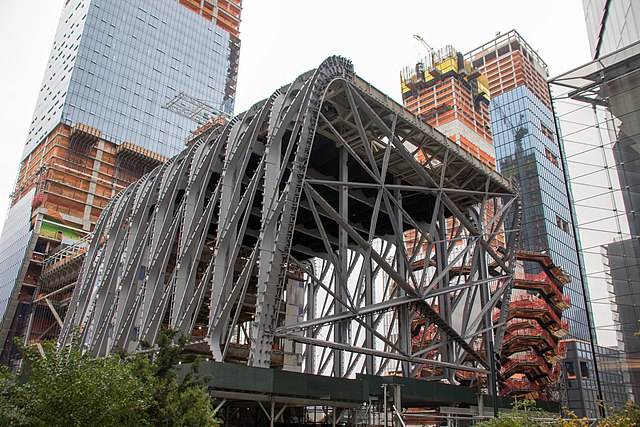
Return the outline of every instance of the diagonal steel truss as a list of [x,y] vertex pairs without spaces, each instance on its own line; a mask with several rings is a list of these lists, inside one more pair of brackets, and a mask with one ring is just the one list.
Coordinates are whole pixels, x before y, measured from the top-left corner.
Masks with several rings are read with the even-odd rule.
[[477,376],[488,373],[487,350],[491,341],[500,342],[504,320],[492,323],[493,310],[507,311],[520,212],[517,191],[504,179],[354,74],[350,61],[333,56],[228,123],[205,141],[200,141],[119,194],[105,210],[96,227],[59,340],[66,343],[74,325],[80,325],[82,337],[92,355],[101,357],[119,347],[134,352],[142,339],[153,343],[162,327],[176,328],[200,338],[216,361],[239,360],[257,367],[281,366],[343,378],[358,373],[446,377],[455,382],[457,371]]

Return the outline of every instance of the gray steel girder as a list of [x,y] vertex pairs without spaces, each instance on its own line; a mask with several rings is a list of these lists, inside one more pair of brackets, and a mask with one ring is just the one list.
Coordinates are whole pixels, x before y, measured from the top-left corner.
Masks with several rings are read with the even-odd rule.
[[[354,74],[350,61],[333,56],[232,120],[205,141],[200,141],[119,194],[101,216],[81,270],[59,342],[68,342],[76,324],[92,355],[103,356],[119,348],[135,351],[142,339],[153,343],[162,327],[176,328],[204,339],[214,360],[223,361],[246,353],[245,363],[259,367],[272,367],[285,342],[299,354],[303,371],[338,376],[384,373],[446,375],[454,381],[458,370],[486,373],[486,344],[491,336],[500,337],[505,322],[491,323],[491,312],[505,309],[513,274],[512,260],[520,214],[517,191],[510,183]],[[305,292],[287,294],[284,290],[301,288]]]

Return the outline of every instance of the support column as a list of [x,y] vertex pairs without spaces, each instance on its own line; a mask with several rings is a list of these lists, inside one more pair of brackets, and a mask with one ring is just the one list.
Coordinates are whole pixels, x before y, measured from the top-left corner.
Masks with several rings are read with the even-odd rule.
[[[315,319],[317,291],[318,285],[312,280],[308,280],[306,292],[306,301],[307,305],[306,309],[307,313],[306,321]],[[315,374],[315,346],[308,344],[304,344],[306,348],[305,355],[305,373]],[[309,328],[306,332],[306,336],[313,339],[313,328]],[[315,262],[310,268],[315,272]]]
[[402,384],[392,384],[393,390],[393,396],[394,418],[393,416],[394,423],[394,427],[404,427],[404,424],[401,418],[402,407],[401,390]]
[[[366,254],[363,261],[363,267],[365,270],[365,303],[367,307],[373,304],[373,289],[374,285],[372,275],[372,265],[370,255]],[[364,320],[369,328],[365,332],[365,348],[374,349],[374,336],[371,330],[373,327],[373,315],[367,315]],[[370,375],[375,375],[374,368],[374,360],[372,355],[366,355],[364,364],[365,372]]]
[[270,427],[274,427],[275,423],[275,402],[273,401],[271,401],[270,414]]
[[[337,260],[339,265],[335,266],[338,270],[334,275],[335,290],[336,298],[343,301],[348,292],[346,279],[348,275],[348,232],[340,227],[338,239],[338,249]],[[349,209],[348,210],[349,197],[348,193],[349,189],[347,185],[341,185],[339,191],[339,213],[342,218],[348,219]],[[344,376],[344,350],[333,349],[333,375],[338,378]],[[344,147],[341,147],[339,161],[339,178],[341,182],[348,182],[349,177],[348,166],[348,153]],[[334,342],[342,344],[347,344],[347,335],[348,321],[340,321],[335,325],[334,334]],[[337,301],[334,302],[334,312],[338,314],[344,311],[343,305]]]
[[495,358],[493,341],[491,340],[489,344],[489,353],[488,361],[490,364],[490,373],[489,384],[490,394],[492,395],[493,409],[493,416],[498,418],[498,397],[497,380],[497,376]]
[[[490,374],[487,380],[490,395],[492,396],[494,416],[497,416],[498,409],[497,402],[498,391],[497,386],[497,375],[495,359],[492,313],[489,309],[483,316],[483,327],[484,331],[483,336],[485,352],[485,359],[490,365]],[[481,305],[484,308],[488,303],[490,298],[489,293],[489,284],[486,280],[488,277],[488,269],[486,257],[486,252],[480,244],[476,244],[474,249],[472,266],[473,270],[472,280],[483,283],[479,286]],[[470,208],[469,213],[472,220],[478,229],[482,229],[482,220],[481,216],[475,208]]]
[[384,383],[382,384],[383,392],[383,408],[384,426],[387,427],[388,425],[388,399],[387,390],[388,384]]
[[[394,206],[394,213],[396,224],[396,229],[401,234],[397,237],[396,262],[396,266],[398,274],[404,281],[409,283],[407,269],[405,263],[406,256],[405,249],[406,250],[403,231],[403,216],[401,208],[402,200],[401,190],[397,189],[394,192],[394,198],[396,202]],[[411,330],[409,309],[407,305],[403,305],[398,308],[398,347],[406,354],[411,354]],[[411,369],[409,361],[401,361],[402,371],[402,377],[408,377],[411,375]],[[407,294],[399,285],[397,288],[397,297],[403,297]],[[394,181],[396,185],[401,185],[401,180],[397,178]]]
[[[437,269],[435,274],[438,274],[444,270],[448,263],[448,231],[447,220],[444,214],[444,207],[439,207],[438,217],[437,240],[435,244]],[[438,298],[439,314],[450,326],[451,323],[451,305],[450,298],[448,293],[443,292]],[[453,342],[446,336],[447,343],[442,347],[442,362],[453,362]],[[444,273],[438,284],[438,288],[443,291],[449,287],[449,275]],[[449,368],[443,367],[443,378],[447,378],[449,381],[453,381],[454,374]]]

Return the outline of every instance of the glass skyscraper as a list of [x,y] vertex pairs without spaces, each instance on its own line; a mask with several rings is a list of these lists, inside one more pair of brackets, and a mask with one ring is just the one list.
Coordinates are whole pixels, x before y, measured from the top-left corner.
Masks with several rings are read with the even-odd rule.
[[[584,380],[581,384],[590,386],[595,397],[603,398],[598,376],[596,337],[589,294],[577,225],[574,203],[568,182],[567,164],[548,85],[548,72],[546,64],[516,31],[510,31],[467,54],[473,64],[488,75],[492,99],[490,106],[491,122],[498,169],[503,175],[511,177],[519,183],[522,198],[523,212],[520,246],[523,250],[546,253],[557,266],[561,267],[570,280],[563,286],[563,293],[570,298],[570,308],[563,313],[563,319],[569,322],[568,338],[579,341],[584,350],[579,353],[594,372],[596,379]],[[572,386],[565,375],[563,384],[558,384],[558,398],[582,416],[596,417],[595,404],[586,413],[584,406],[576,406],[578,401],[566,393]]]
[[[589,278],[596,286],[593,293],[600,292],[601,314],[599,318],[603,331],[610,332],[615,329],[618,349],[623,362],[625,385],[630,389],[627,400],[640,399],[640,339],[636,334],[640,327],[640,175],[638,166],[640,161],[640,4],[637,0],[582,0],[593,61],[553,78],[550,82],[554,93],[554,101],[561,114],[560,124],[564,133],[573,135],[570,140],[565,141],[565,149],[572,158],[572,175],[571,184],[582,200],[588,201],[578,212],[579,226],[589,230],[587,247],[603,248],[588,264]],[[600,366],[602,377],[607,375],[608,365]]]
[[[241,0],[67,0],[64,5],[21,160],[20,170],[0,242],[0,363],[12,363],[14,355],[13,338],[18,337],[28,342],[56,337],[73,288],[74,275],[50,262],[91,232],[102,210],[113,196],[143,174],[184,149],[185,138],[198,126],[190,115],[188,102],[172,109],[177,99],[196,101],[200,121],[233,114],[240,43],[239,38]],[[82,256],[82,246],[74,252]]]
[[585,293],[589,291],[583,285],[570,206],[552,111],[526,86],[519,87],[493,98],[490,107],[492,126],[498,169],[504,175],[516,179],[520,186],[523,209],[523,218],[520,238],[522,249],[545,253],[570,276],[571,280],[564,288],[564,292],[571,299],[571,307],[563,314],[570,323],[569,332],[570,336],[589,341],[589,329],[585,305]]
[[588,298],[588,290],[581,269],[581,261],[578,249],[579,241],[576,234],[570,196],[567,185],[564,165],[547,83],[548,72],[546,64],[516,31],[510,31],[465,55],[474,65],[488,76],[491,95],[490,114],[498,170],[504,175],[514,178],[519,185],[522,196],[523,213],[520,246],[523,250],[545,253],[570,276],[570,281],[564,288],[564,293],[570,297],[571,307],[562,314],[569,322],[569,337],[591,342],[594,333],[590,328]]
[[217,25],[216,21],[199,16],[177,1],[134,0],[125,2],[109,0],[70,0],[64,7],[30,128],[23,156],[27,156],[58,123],[72,124],[81,123],[101,131],[104,138],[115,143],[128,141],[164,156],[171,156],[183,149],[183,139],[193,130],[194,122],[163,107],[181,92],[200,99],[230,115],[233,111],[234,95],[239,43],[236,36]]

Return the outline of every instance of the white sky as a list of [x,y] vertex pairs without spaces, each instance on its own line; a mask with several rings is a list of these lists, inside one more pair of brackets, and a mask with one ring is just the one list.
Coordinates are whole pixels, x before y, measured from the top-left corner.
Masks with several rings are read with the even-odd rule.
[[[590,57],[581,0],[547,0],[525,1],[501,0],[458,0],[454,1],[410,0],[394,2],[375,0],[310,1],[298,0],[244,0],[241,29],[241,55],[235,112],[241,112],[254,103],[269,96],[275,89],[291,81],[303,72],[316,67],[326,57],[337,54],[352,60],[357,74],[396,100],[400,101],[399,70],[425,55],[425,50],[411,35],[419,33],[435,50],[450,43],[461,52],[466,52],[492,39],[497,31],[518,30],[548,64],[551,76],[555,76],[589,61]],[[23,147],[64,0],[32,0],[28,2],[18,1],[2,1],[0,5],[0,59],[0,121],[2,152],[0,159],[0,214],[3,219],[15,180]],[[612,321],[607,307],[601,304],[595,320],[598,325],[610,325]],[[614,333],[600,331],[600,344],[615,345]]]

